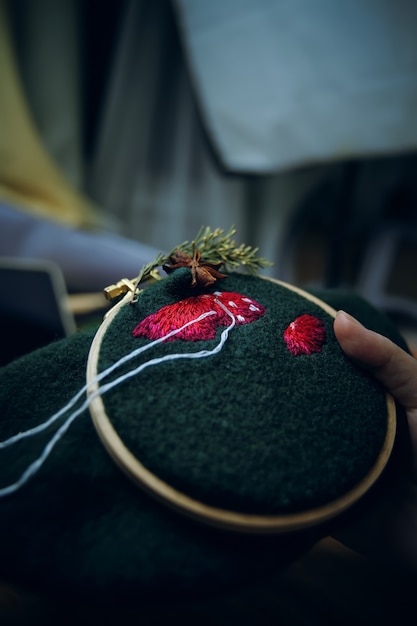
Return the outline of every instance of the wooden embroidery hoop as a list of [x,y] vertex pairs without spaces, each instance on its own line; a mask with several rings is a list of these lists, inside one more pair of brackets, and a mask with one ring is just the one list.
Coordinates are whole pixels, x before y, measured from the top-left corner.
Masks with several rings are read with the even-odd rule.
[[[354,488],[327,504],[301,512],[292,514],[263,515],[243,513],[214,507],[192,498],[172,487],[147,469],[128,449],[114,428],[105,410],[104,404],[100,395],[93,398],[90,403],[90,411],[95,428],[103,444],[115,462],[134,482],[151,495],[181,513],[209,525],[245,533],[283,533],[301,530],[323,523],[337,516],[349,508],[363,496],[375,483],[384,469],[390,457],[394,443],[396,431],[396,410],[395,403],[391,395],[386,393],[387,417],[387,431],[384,443],[373,467]],[[129,293],[107,313],[93,340],[88,357],[87,372],[88,395],[91,396],[98,388],[98,382],[92,382],[98,374],[97,367],[101,343],[107,330],[121,307],[126,305],[133,295]],[[319,306],[328,314],[335,318],[336,311],[324,302],[304,290],[276,279],[267,279],[295,292]]]

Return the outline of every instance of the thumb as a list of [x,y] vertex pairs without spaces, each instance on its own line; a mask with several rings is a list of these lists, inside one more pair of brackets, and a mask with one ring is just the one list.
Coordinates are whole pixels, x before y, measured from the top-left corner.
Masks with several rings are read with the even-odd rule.
[[339,311],[334,322],[334,332],[343,350],[347,355],[366,367],[398,401],[405,409],[414,413],[417,421],[417,360],[387,338],[366,328],[352,317],[343,311]]

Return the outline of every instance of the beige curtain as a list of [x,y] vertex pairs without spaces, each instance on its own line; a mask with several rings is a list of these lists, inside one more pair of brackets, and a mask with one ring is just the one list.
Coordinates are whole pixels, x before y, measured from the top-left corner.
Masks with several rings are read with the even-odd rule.
[[304,196],[323,177],[323,168],[310,168],[267,176],[233,175],[224,171],[214,153],[199,111],[179,35],[177,23],[171,3],[164,0],[149,2],[135,0],[126,3],[126,11],[120,34],[119,45],[109,79],[106,103],[98,133],[99,139],[93,161],[89,191],[102,207],[108,218],[114,219],[120,232],[164,249],[170,249],[183,240],[192,238],[201,225],[226,228],[233,224],[237,227],[239,239],[262,248],[262,254],[276,261],[288,219]]
[[[119,237],[121,250],[124,239],[149,245],[146,254],[153,249],[165,252],[186,239],[190,240],[202,225],[226,228],[235,224],[239,240],[258,247],[275,265],[268,273],[292,281],[297,280],[295,254],[300,246],[300,235],[311,223],[319,233],[321,250],[333,279],[321,276],[323,283],[339,284],[346,253],[360,260],[357,233],[367,238],[376,224],[383,219],[386,205],[397,190],[406,187],[411,196],[416,192],[415,156],[399,153],[378,158],[356,157],[353,179],[351,164],[342,158],[265,173],[226,171],[212,137],[209,119],[204,113],[183,25],[177,7],[205,7],[208,12],[223,11],[223,3],[186,2],[125,0],[116,5],[120,21],[104,20],[111,2],[64,0],[0,0],[0,197],[37,216],[80,227],[103,226]],[[101,98],[93,115],[86,120],[80,101],[85,97],[83,79],[94,76],[94,64],[85,46],[86,37],[94,48],[99,37],[103,40],[103,28],[110,32]],[[101,12],[86,32],[85,13],[100,6]],[[83,145],[86,129],[95,137],[87,155]],[[7,5],[13,17],[14,31],[7,19]],[[399,114],[396,124],[400,127],[404,120]],[[303,262],[309,264],[308,249]]]
[[[25,39],[26,89],[22,82],[22,67],[18,65],[13,41],[8,1],[0,0],[0,199],[39,216],[75,226],[91,226],[99,223],[99,217],[92,201],[81,192],[80,161],[74,148],[77,135],[73,126],[74,114],[68,114],[68,109],[77,107],[77,83],[70,69],[74,63],[73,56],[75,49],[73,36],[75,3],[69,0],[57,3],[52,0],[40,0],[24,5],[26,24],[30,24]],[[34,89],[32,84],[38,79],[42,81],[42,88]],[[33,109],[38,111],[38,121],[34,120]],[[32,94],[29,105],[26,90]],[[64,165],[63,170],[58,166],[59,161]]]

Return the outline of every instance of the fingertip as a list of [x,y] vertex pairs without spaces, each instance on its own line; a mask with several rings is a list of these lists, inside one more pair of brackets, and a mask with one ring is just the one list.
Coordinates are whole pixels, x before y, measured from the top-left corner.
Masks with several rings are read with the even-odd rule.
[[344,310],[338,310],[334,323],[334,331],[336,338],[344,352],[349,356],[356,360],[367,362],[367,352],[368,346],[372,333],[355,318]]
[[338,310],[336,314],[335,322],[337,319],[338,323],[347,324],[354,324],[359,326],[363,326],[357,319],[345,311],[343,310]]
[[392,350],[392,343],[385,337],[367,328],[356,319],[344,311],[338,311],[334,324],[334,330],[336,338],[346,355],[365,366],[374,368],[383,365],[388,359]]
[[362,324],[355,318],[348,313],[343,310],[338,310],[334,322],[334,329],[337,339],[344,339],[350,336],[354,329],[364,328]]
[[417,361],[388,338],[376,332],[365,327],[349,314],[340,309],[337,313],[334,323],[334,330],[336,338],[345,354],[374,375],[392,394],[398,400],[406,407],[417,410],[417,393],[416,389],[417,371]]

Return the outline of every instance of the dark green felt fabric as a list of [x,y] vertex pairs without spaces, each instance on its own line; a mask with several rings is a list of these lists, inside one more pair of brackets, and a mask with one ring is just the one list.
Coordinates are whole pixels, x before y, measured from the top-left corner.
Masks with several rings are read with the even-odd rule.
[[[332,321],[322,310],[268,281],[235,275],[222,282],[220,289],[244,293],[267,307],[266,316],[255,323],[233,329],[221,354],[198,361],[176,361],[152,368],[105,396],[106,407],[123,439],[151,469],[177,487],[208,503],[244,511],[269,512],[297,511],[328,501],[353,486],[373,464],[385,435],[385,400],[383,390],[344,358],[332,334]],[[324,530],[284,537],[258,537],[235,535],[186,520],[143,493],[116,468],[99,441],[86,411],[74,423],[35,478],[15,495],[0,500],[0,577],[63,594],[82,595],[94,600],[134,601],[217,591],[244,583],[280,567],[299,554]],[[22,357],[0,370],[0,440],[45,420],[65,403],[84,383],[87,357],[93,333],[82,333]],[[185,295],[182,289],[185,270],[144,291],[137,306],[122,309],[106,335],[99,365],[103,366],[146,340],[131,338],[132,326],[144,316]],[[305,357],[288,355],[281,333],[294,318],[306,312],[324,319],[329,336],[321,353]],[[404,346],[403,340],[389,320],[353,294],[318,293],[334,307],[343,307],[368,325]],[[0,452],[0,485],[14,481],[40,450],[49,436],[45,434]],[[177,341],[152,349],[152,357],[170,350],[196,350],[198,345]]]
[[[296,512],[329,502],[356,485],[373,464],[381,448],[386,432],[385,396],[380,387],[345,358],[332,332],[333,319],[319,307],[294,292],[269,281],[235,275],[221,282],[220,289],[244,294],[264,305],[268,311],[260,320],[234,329],[220,355],[203,359],[171,361],[146,370],[133,381],[129,381],[104,397],[105,406],[115,428],[129,449],[152,471],[179,490],[213,505],[240,511],[266,514]],[[133,338],[131,332],[139,320],[178,298],[176,290],[162,282],[143,294],[136,305],[123,308],[107,332],[101,348],[101,368],[107,367],[116,359],[148,340]],[[324,321],[328,338],[320,353],[295,357],[288,351],[282,336],[289,323],[304,313],[309,313]],[[160,344],[140,358],[144,361],[171,352],[192,351],[215,346],[217,339],[206,342],[173,342]],[[187,275],[182,272],[173,283],[176,288]],[[190,289],[180,294],[185,297],[193,293]]]

